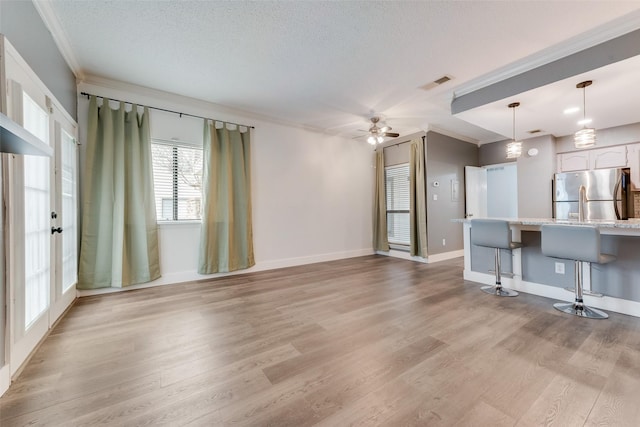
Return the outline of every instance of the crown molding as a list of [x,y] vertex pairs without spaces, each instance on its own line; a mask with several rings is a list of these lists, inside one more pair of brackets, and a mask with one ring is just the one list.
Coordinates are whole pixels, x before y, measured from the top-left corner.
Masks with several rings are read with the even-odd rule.
[[68,38],[54,10],[50,0],[31,0],[34,6],[52,36],[54,41],[71,70],[77,79],[81,79],[84,77],[82,69],[77,60]]
[[636,30],[640,29],[640,10],[637,10],[607,23],[575,36],[561,43],[551,46],[526,57],[471,80],[455,88],[452,93],[454,99],[531,70],[597,45],[616,38]]
[[476,145],[480,145],[479,141],[464,135],[459,134],[455,132],[440,128],[432,125],[428,125],[426,131],[427,132],[431,131],[437,133],[456,139]]
[[[79,89],[86,85],[122,92],[129,95],[129,99],[121,99],[127,102],[137,102],[144,105],[150,102],[145,100],[140,97],[151,99],[154,107],[183,110],[187,113],[206,116],[211,115],[221,116],[214,120],[237,122],[239,117],[244,121],[255,120],[307,131],[326,134],[323,129],[285,120],[262,114],[226,106],[208,101],[125,82],[89,74],[77,82]],[[107,92],[94,93],[94,95],[107,97],[116,96]],[[82,90],[78,89],[78,97],[80,94]]]

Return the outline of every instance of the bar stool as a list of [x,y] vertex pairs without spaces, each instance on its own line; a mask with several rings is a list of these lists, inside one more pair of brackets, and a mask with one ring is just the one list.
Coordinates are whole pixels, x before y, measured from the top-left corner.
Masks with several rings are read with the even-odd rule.
[[516,291],[502,287],[501,280],[501,274],[500,249],[505,249],[510,250],[522,247],[521,243],[512,241],[512,235],[508,221],[493,219],[473,219],[471,222],[471,242],[473,245],[492,248],[495,250],[495,271],[496,283],[494,286],[490,285],[481,287],[484,292],[498,296],[507,296],[511,297],[519,295]]
[[614,255],[600,253],[601,243],[600,232],[596,227],[573,225],[543,225],[541,228],[542,252],[545,256],[575,261],[575,300],[571,303],[555,303],[553,307],[563,312],[581,317],[597,319],[608,319],[608,314],[598,309],[587,307],[583,301],[582,274],[582,266],[584,262],[591,263],[605,264],[615,260]]

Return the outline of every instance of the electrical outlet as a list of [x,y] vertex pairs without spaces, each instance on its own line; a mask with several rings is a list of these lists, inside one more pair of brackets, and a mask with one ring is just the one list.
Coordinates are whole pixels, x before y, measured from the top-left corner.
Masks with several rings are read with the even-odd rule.
[[446,239],[443,238],[442,241],[442,245],[445,246],[446,246]]
[[560,274],[565,274],[565,264],[560,262],[555,262],[555,273]]

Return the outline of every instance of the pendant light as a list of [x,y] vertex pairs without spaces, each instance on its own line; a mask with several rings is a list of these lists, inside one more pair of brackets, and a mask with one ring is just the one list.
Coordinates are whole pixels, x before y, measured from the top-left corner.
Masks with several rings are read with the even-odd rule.
[[513,137],[512,142],[508,143],[506,147],[506,156],[508,159],[517,158],[521,156],[522,152],[522,145],[523,145],[522,141],[516,141],[515,132],[515,110],[520,104],[519,102],[515,102],[508,105],[513,111]]
[[586,127],[587,120],[586,119],[586,87],[591,85],[593,81],[587,80],[576,85],[576,88],[583,90],[583,128],[575,133],[574,138],[574,144],[575,148],[585,148],[590,147],[595,145],[596,139],[595,129]]

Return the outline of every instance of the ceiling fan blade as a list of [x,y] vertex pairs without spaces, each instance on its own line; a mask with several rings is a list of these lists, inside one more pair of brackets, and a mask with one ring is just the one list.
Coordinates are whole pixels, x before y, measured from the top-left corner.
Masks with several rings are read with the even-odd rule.
[[400,134],[399,133],[391,132],[385,132],[382,136],[394,138],[399,137]]

